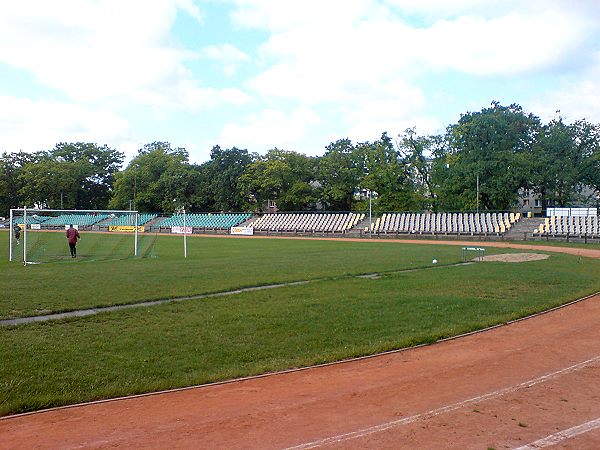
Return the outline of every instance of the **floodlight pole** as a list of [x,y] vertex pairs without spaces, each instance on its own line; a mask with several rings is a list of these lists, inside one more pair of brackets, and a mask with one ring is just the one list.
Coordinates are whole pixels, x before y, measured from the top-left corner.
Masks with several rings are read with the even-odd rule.
[[479,214],[479,175],[477,175],[476,178],[476,204],[477,214]]
[[370,223],[369,232],[369,237],[372,238],[372,231],[373,227],[372,220],[372,194],[370,189],[368,189],[369,203],[369,225]]

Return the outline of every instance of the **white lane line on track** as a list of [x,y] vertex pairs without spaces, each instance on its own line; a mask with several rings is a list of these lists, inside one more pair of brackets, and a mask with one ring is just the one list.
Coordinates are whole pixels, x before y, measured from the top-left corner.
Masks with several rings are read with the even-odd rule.
[[285,450],[302,450],[316,448],[326,445],[339,443],[367,436],[378,433],[401,426],[413,423],[420,419],[433,417],[459,409],[465,406],[499,397],[516,391],[523,388],[528,388],[583,368],[593,363],[600,361],[600,355],[557,371],[502,389],[439,408],[415,415],[355,431],[313,441],[284,449]]
[[533,450],[555,445],[563,441],[594,430],[600,428],[600,418],[598,418],[585,423],[553,434],[521,447],[516,448],[515,450]]

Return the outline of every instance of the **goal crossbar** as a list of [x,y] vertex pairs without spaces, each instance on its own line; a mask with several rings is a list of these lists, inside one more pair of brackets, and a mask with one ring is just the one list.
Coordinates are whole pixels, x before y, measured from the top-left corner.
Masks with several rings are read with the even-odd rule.
[[33,229],[27,219],[28,215],[34,216],[54,214],[58,215],[69,214],[83,215],[90,214],[121,215],[129,215],[133,217],[134,251],[134,256],[138,256],[138,244],[139,212],[136,210],[104,210],[58,209],[39,209],[23,207],[10,209],[9,230],[9,261],[14,261],[14,251],[13,236],[16,236],[16,229],[14,225],[20,225],[14,222],[22,216],[22,228],[19,226],[19,236],[22,231],[23,249],[23,265],[29,264],[27,252],[27,240],[28,228]]

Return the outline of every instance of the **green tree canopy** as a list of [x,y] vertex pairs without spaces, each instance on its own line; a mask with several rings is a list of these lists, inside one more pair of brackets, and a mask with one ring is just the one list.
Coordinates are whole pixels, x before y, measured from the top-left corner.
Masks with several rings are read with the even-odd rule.
[[210,159],[202,164],[190,164],[187,150],[173,147],[167,142],[155,142],[144,145],[124,170],[120,171],[125,155],[115,149],[91,143],[59,143],[51,150],[34,153],[3,153],[0,157],[0,215],[7,215],[9,209],[25,205],[52,208],[101,209],[135,209],[151,212],[170,212],[182,206],[197,211],[226,211],[261,210],[267,200],[274,200],[282,211],[322,209],[333,211],[366,210],[366,202],[357,198],[356,191],[373,190],[375,211],[433,210],[442,211],[503,210],[515,208],[521,188],[541,195],[543,207],[600,204],[600,126],[581,119],[568,124],[559,117],[546,124],[517,104],[505,106],[493,101],[491,105],[476,112],[466,112],[441,135],[419,135],[415,128],[406,129],[395,142],[384,132],[378,140],[354,144],[347,138],[330,143],[321,157],[310,157],[295,152],[273,149],[262,156],[234,147],[227,150],[215,145],[211,150]]
[[114,193],[109,205],[113,209],[129,209],[131,203],[131,208],[144,212],[170,212],[189,203],[189,194],[188,190],[191,173],[187,168],[188,160],[188,152],[182,148],[172,148],[169,142],[153,142],[142,147],[124,171],[120,172],[116,177]]
[[239,182],[240,189],[247,202],[248,207],[261,211],[266,200],[275,200],[279,209],[283,211],[297,211],[315,208],[314,204],[318,197],[317,190],[313,185],[315,177],[315,159],[295,152],[276,149],[272,149],[264,157],[259,157],[246,167],[244,174],[240,177]]
[[8,217],[10,209],[24,206],[26,202],[23,197],[22,193],[25,180],[24,176],[25,172],[25,167],[29,164],[33,164],[41,158],[43,154],[37,153],[32,154],[21,151],[17,153],[10,153],[4,152],[0,157],[0,215]]
[[359,156],[361,172],[360,187],[377,193],[378,197],[375,203],[375,211],[396,211],[413,210],[419,207],[419,202],[415,192],[413,181],[409,176],[409,165],[402,157],[387,133],[383,133],[380,140],[358,144],[357,151]]
[[515,204],[519,188],[527,186],[531,175],[533,147],[540,131],[540,119],[532,114],[526,114],[519,105],[513,104],[506,107],[494,101],[490,107],[478,112],[463,114],[457,124],[450,125],[447,130],[448,147],[445,154],[438,156],[447,170],[436,170],[436,180],[440,187],[440,203],[442,208],[449,209],[456,207],[460,209],[473,210],[477,204],[476,185],[479,177],[479,204],[482,209],[493,210],[508,210]]
[[238,181],[248,165],[252,162],[252,157],[247,150],[234,147],[230,149],[223,149],[219,146],[214,146],[211,151],[211,160],[204,165],[203,172],[209,182],[209,191],[205,194],[211,197],[212,209],[215,211],[242,211],[245,203],[245,199],[238,186]]
[[328,145],[325,154],[317,160],[316,176],[321,188],[321,200],[324,209],[332,211],[352,211],[354,200],[354,193],[358,188],[360,183],[361,169],[361,160],[355,147],[349,139],[341,139]]
[[123,154],[106,146],[98,146],[96,143],[58,143],[53,150],[45,152],[39,152],[24,166],[20,176],[21,185],[19,194],[28,205],[50,208],[81,209],[105,209],[111,196],[115,175],[123,162]]
[[434,181],[434,171],[436,167],[436,158],[441,155],[443,156],[446,144],[444,137],[440,135],[434,135],[422,136],[417,134],[415,127],[407,129],[403,134],[399,134],[398,147],[401,156],[408,165],[409,175],[414,184],[415,190],[415,199],[420,205],[420,209],[429,209],[437,211],[437,199],[439,196],[438,186]]

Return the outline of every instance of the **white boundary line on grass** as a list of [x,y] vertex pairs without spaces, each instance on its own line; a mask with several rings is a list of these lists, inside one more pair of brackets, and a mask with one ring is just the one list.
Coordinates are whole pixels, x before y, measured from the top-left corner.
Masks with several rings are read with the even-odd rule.
[[516,448],[515,450],[533,450],[555,445],[563,441],[600,428],[600,418],[595,419],[580,425],[564,430],[558,432],[521,447]]
[[[459,262],[448,264],[402,269],[354,275],[343,275],[327,278],[317,278],[306,280],[293,281],[239,288],[227,291],[223,291],[196,295],[150,300],[134,303],[126,303],[107,306],[101,306],[74,310],[58,313],[54,313],[36,316],[30,316],[0,320],[0,327],[17,326],[31,323],[53,321],[72,318],[80,318],[103,313],[135,308],[145,308],[147,307],[193,300],[200,300],[212,298],[229,296],[243,293],[263,290],[296,286],[325,281],[340,280],[356,278],[371,278],[389,275],[408,273],[423,270],[447,268],[468,265],[472,264],[472,262]],[[29,262],[26,264],[39,264]]]
[[111,402],[154,396],[196,389],[208,388],[218,386],[242,382],[305,371],[315,369],[351,363],[409,351],[458,339],[487,332],[495,329],[531,319],[571,306],[600,295],[600,291],[594,293],[544,311],[517,319],[478,330],[440,339],[432,343],[426,343],[404,348],[382,352],[380,353],[310,366],[290,369],[233,379],[203,384],[170,389],[126,396],[105,399],[82,403],[60,406],[34,411],[0,417],[0,421],[14,419],[25,416],[50,412],[57,410],[76,408]]
[[332,444],[336,444],[386,431],[404,425],[410,424],[424,418],[429,418],[454,411],[466,406],[492,399],[511,393],[523,388],[528,388],[573,372],[581,369],[593,363],[600,361],[600,355],[595,357],[565,368],[515,385],[445,406],[415,415],[355,431],[325,438],[287,448],[284,450],[302,450],[311,449]]

